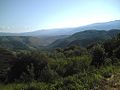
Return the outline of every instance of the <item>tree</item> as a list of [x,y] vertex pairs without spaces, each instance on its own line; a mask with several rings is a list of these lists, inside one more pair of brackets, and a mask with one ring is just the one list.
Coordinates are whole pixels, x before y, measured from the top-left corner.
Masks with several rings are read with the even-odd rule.
[[50,67],[45,67],[41,72],[39,77],[38,80],[38,81],[43,82],[49,83],[53,81],[58,78],[58,74],[52,70],[51,71]]
[[92,54],[92,60],[91,65],[93,65],[97,67],[99,67],[103,64],[104,64],[105,55],[105,51],[104,48],[101,47],[101,45],[96,45],[98,46],[93,47],[91,54]]
[[114,56],[118,58],[119,60],[120,58],[120,46],[114,50]]
[[46,67],[47,67],[48,63],[46,59],[47,58],[45,58],[39,54],[37,53],[33,53],[29,52],[31,53],[23,53],[19,55],[18,56],[16,60],[13,65],[9,71],[7,76],[7,80],[5,81],[9,82],[13,82],[17,80],[18,81],[20,81],[22,78],[23,82],[24,80],[27,81],[36,80],[38,79],[40,75],[42,70]]
[[13,52],[9,50],[4,48],[0,48],[0,82],[4,82],[6,78],[6,75],[9,69],[12,65],[13,62],[15,61],[16,57]]
[[22,73],[20,77],[20,78],[22,82],[30,82],[34,81],[35,75],[34,71],[34,67],[33,64],[31,64],[27,66],[27,71]]

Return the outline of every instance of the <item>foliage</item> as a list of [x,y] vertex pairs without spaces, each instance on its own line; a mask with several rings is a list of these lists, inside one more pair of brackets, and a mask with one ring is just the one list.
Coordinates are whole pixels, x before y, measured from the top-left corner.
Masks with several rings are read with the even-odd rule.
[[98,45],[94,47],[93,48],[91,52],[92,54],[92,60],[91,65],[96,65],[94,66],[99,67],[104,64],[105,55],[105,51],[104,48],[103,48],[99,45]]
[[[105,88],[107,87],[105,86],[113,88],[113,84],[117,83],[118,86],[116,86],[118,89],[119,85],[119,79],[117,82],[116,78],[117,80],[120,76],[119,74],[120,72],[120,41],[119,34],[118,36],[114,38],[98,44],[96,44],[98,43],[92,44],[86,49],[79,46],[72,46],[64,48],[56,48],[58,49],[52,51],[42,52],[38,50],[34,50],[30,51],[31,50],[16,51],[8,50],[4,48],[0,48],[0,79],[1,83],[0,86],[0,90],[109,90]],[[111,81],[109,85],[109,83],[106,84],[105,82],[109,82],[110,81]],[[113,77],[115,80],[112,79]]]
[[[19,54],[18,57],[11,68],[8,73],[7,81],[10,82],[11,82],[22,79],[24,81],[30,81],[34,79],[36,80],[36,79],[40,78],[39,76],[41,72],[41,70],[43,70],[47,65],[47,60],[44,59],[46,58],[44,58],[37,53],[32,53],[33,52],[29,53],[23,54],[25,53],[21,54]],[[38,55],[37,57],[35,56]]]

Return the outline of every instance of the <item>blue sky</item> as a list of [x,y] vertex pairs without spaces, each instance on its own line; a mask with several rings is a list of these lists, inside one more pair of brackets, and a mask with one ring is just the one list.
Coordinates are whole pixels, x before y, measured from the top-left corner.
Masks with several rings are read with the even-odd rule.
[[120,0],[0,0],[0,32],[26,32],[43,29],[59,28],[76,27],[85,25],[98,22],[104,22],[116,20],[120,19]]

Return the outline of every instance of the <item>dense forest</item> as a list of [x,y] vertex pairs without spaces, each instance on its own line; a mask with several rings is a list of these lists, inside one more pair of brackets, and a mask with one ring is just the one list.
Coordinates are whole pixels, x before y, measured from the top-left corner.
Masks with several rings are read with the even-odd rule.
[[95,43],[90,44],[85,47],[81,47],[76,45],[72,45],[68,47],[62,48],[58,48],[46,51],[36,50],[26,49],[28,50],[13,50],[0,47],[0,90],[119,90],[120,88],[120,34],[118,34],[118,35],[110,39],[105,40],[101,42]]

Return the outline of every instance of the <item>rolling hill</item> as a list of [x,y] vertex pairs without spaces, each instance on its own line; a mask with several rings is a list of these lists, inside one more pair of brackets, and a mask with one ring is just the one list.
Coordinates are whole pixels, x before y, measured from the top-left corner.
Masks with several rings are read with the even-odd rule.
[[56,40],[61,38],[62,39],[66,37],[69,37],[67,36],[63,36],[65,35],[61,36],[55,36],[43,37],[39,36],[41,37],[26,36],[0,36],[0,47],[2,47],[12,49],[33,49],[42,47],[50,44]]
[[[91,42],[95,42],[101,40],[99,41],[111,38],[113,35],[119,32],[120,28],[120,20],[114,20],[116,21],[112,21],[103,23],[97,23],[84,26],[75,28],[69,28],[55,29],[43,30],[39,30],[31,32],[21,33],[10,33],[0,32],[0,47],[6,47],[16,49],[22,49],[37,48],[43,46],[48,46],[48,44],[50,48],[63,47],[71,46],[72,45],[76,45],[85,46],[91,43]],[[114,29],[115,30],[110,30],[110,29]],[[119,30],[117,30],[118,28]]]
[[60,48],[58,47],[62,48],[74,45],[78,45],[84,47],[85,47],[90,44],[94,42],[102,41],[108,39],[112,38],[113,37],[117,34],[120,33],[120,30],[116,29],[113,29],[108,31],[102,30],[89,30],[76,33],[67,38],[63,39],[61,39],[57,40],[50,45],[48,46],[51,48]]
[[43,42],[39,40],[41,39],[34,37],[30,37],[26,36],[28,37],[22,36],[1,36],[0,39],[0,47],[2,47],[10,49],[22,49],[20,50],[29,49],[33,49],[39,47],[42,43]]

